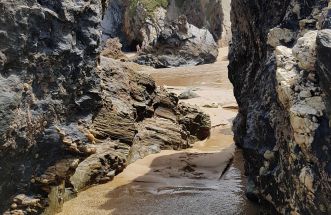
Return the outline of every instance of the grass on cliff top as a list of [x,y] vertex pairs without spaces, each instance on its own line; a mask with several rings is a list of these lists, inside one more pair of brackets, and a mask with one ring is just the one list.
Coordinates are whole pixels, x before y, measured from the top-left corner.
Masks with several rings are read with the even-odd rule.
[[135,14],[138,3],[141,3],[147,11],[150,16],[158,7],[160,7],[167,8],[169,3],[168,0],[130,0],[130,10],[132,13],[133,16]]

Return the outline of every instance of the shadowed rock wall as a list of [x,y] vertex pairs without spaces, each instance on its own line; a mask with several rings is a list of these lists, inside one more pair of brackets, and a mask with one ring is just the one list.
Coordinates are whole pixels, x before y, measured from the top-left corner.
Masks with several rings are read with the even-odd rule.
[[[69,126],[73,123],[85,118],[92,118],[95,112],[101,107],[100,86],[100,79],[96,73],[100,33],[98,29],[100,17],[100,5],[98,0],[82,1],[74,1],[20,0],[16,1],[1,1],[0,6],[0,133],[0,165],[1,169],[0,184],[0,191],[1,195],[0,206],[2,211],[11,199],[13,194],[34,189],[30,182],[32,174],[40,174],[57,161],[72,157],[71,155],[63,152],[56,126]],[[88,142],[82,133],[81,138]]]
[[234,92],[239,105],[239,113],[234,123],[235,140],[238,146],[242,147],[246,163],[246,173],[249,177],[247,195],[252,199],[269,203],[281,214],[330,214],[331,210],[329,203],[331,187],[330,180],[331,169],[330,124],[330,65],[326,60],[330,54],[330,30],[326,30],[330,25],[330,9],[327,1],[313,0],[304,1],[298,0],[269,1],[259,0],[251,1],[233,0],[231,17],[233,38],[230,53],[229,77],[234,86]]

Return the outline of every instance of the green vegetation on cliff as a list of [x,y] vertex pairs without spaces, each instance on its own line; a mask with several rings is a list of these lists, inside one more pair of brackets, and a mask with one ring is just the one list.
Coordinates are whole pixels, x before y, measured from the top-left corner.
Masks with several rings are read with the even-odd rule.
[[159,7],[167,8],[169,3],[168,0],[130,0],[130,10],[132,14],[134,14],[139,3],[143,5],[146,10],[147,10],[148,14],[150,14],[152,13]]

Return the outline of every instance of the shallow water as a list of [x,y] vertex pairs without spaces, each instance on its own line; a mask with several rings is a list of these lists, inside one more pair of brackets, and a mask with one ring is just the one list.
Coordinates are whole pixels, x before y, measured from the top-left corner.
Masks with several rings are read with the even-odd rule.
[[[165,186],[160,183],[156,182],[152,185],[144,180],[134,182],[124,186],[120,187],[109,193],[109,201],[101,207],[112,212],[111,214],[125,215],[138,214],[158,214],[162,215],[183,214],[204,214],[209,215],[246,214],[250,215],[259,214],[259,207],[253,203],[248,201],[244,193],[245,178],[241,173],[242,163],[240,151],[237,151],[232,164],[223,176],[221,176],[224,166],[220,165],[219,168],[215,167],[208,177],[203,177],[192,180],[182,177],[177,183],[173,182],[177,180],[169,180],[167,184],[171,185]],[[224,154],[215,154],[218,156],[224,156]],[[202,158],[208,160],[208,157]]]

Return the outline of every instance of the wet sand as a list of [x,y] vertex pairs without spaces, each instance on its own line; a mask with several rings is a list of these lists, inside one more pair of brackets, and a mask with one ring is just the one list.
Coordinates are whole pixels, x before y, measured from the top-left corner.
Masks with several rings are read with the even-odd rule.
[[151,74],[156,81],[159,86],[164,86],[162,85],[171,86],[201,86],[214,87],[231,90],[232,86],[228,78],[227,72],[228,58],[227,60],[228,47],[224,47],[219,49],[219,54],[216,62],[212,64],[206,64],[197,66],[181,67],[160,69],[156,69],[149,67],[145,66],[141,66],[137,69],[143,73]]
[[[156,70],[148,67],[140,67],[140,72],[147,73],[154,77],[157,83],[171,91],[178,94],[188,89],[192,89],[200,97],[182,101],[198,106],[211,116],[213,127],[211,137],[207,140],[195,143],[192,148],[181,151],[167,150],[160,153],[148,156],[131,164],[111,182],[93,187],[79,194],[78,197],[65,203],[62,215],[79,215],[83,214],[90,215],[117,214],[122,215],[139,214],[164,214],[168,215],[177,214],[257,214],[257,208],[246,199],[243,189],[244,184],[240,154],[234,157],[235,151],[231,129],[232,121],[237,112],[231,85],[227,77],[227,62],[226,58],[227,48],[221,48],[219,59],[215,64],[205,65],[194,67],[176,68]],[[235,159],[227,171],[225,171],[233,158]]]
[[[142,66],[138,68],[139,72],[151,75],[159,86],[165,87],[168,91],[176,93],[178,95],[183,92],[190,90],[198,95],[199,97],[181,101],[189,104],[196,105],[206,113],[210,115],[213,127],[221,125],[230,128],[234,117],[236,116],[237,112],[236,106],[237,106],[235,98],[233,94],[233,87],[228,78],[228,72],[227,68],[228,62],[227,55],[228,51],[228,47],[219,48],[219,53],[217,61],[212,64],[208,64],[192,67],[169,68],[163,69],[154,69],[150,67]],[[231,106],[231,108],[223,108],[227,106]],[[210,106],[214,106],[211,109]]]
[[[214,206],[207,210],[214,208],[216,212],[221,210],[216,208],[222,200],[224,192],[227,192],[229,184],[223,184],[220,179],[229,161],[233,156],[235,149],[232,143],[232,136],[222,134],[220,129],[213,129],[213,138],[206,141],[196,143],[193,148],[182,151],[165,150],[158,154],[150,155],[130,165],[110,183],[96,186],[89,189],[79,194],[77,198],[65,203],[63,212],[60,214],[85,214],[89,215],[114,214],[124,215],[128,214],[216,214],[211,211],[204,213],[206,203]],[[230,189],[238,189],[239,184],[233,184]],[[225,205],[221,206],[224,210]]]

